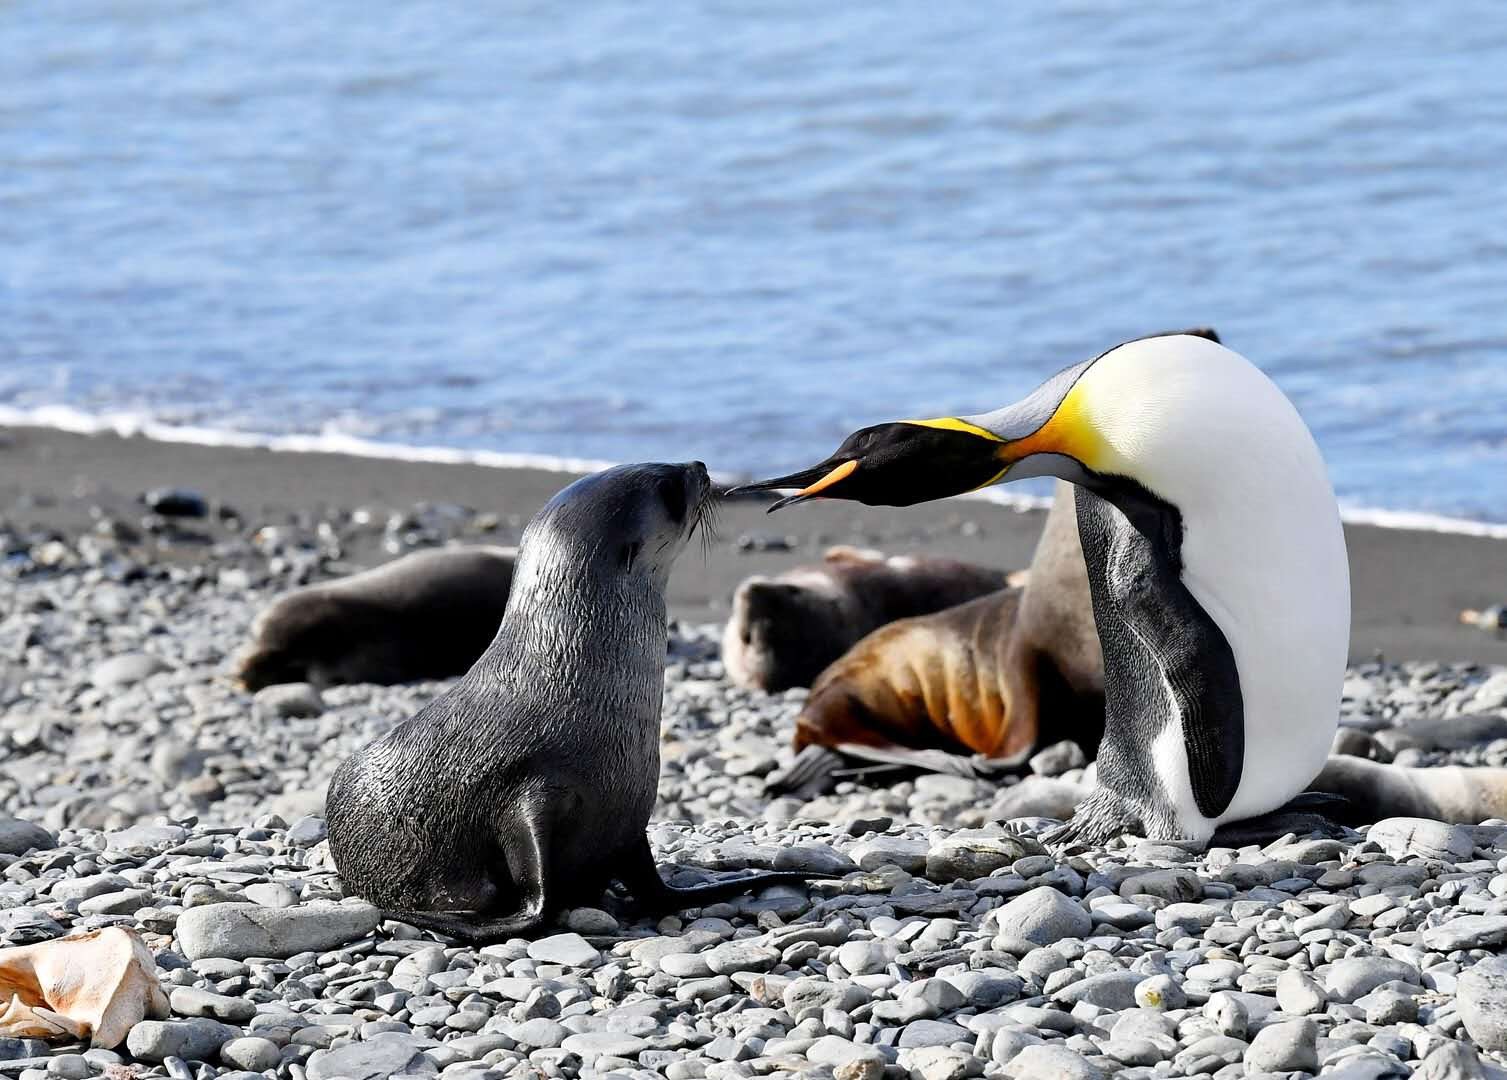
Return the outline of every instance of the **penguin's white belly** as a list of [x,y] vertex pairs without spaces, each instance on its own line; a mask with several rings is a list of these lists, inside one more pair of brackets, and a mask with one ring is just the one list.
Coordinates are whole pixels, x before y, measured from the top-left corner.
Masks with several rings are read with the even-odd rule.
[[[1337,516],[1332,529],[1312,532],[1296,547],[1292,536],[1268,535],[1260,527],[1222,538],[1216,528],[1201,536],[1191,528],[1185,542],[1185,586],[1223,632],[1236,662],[1243,709],[1244,747],[1241,779],[1227,809],[1215,819],[1204,818],[1193,805],[1191,788],[1173,797],[1181,820],[1205,836],[1217,825],[1274,811],[1304,791],[1324,766],[1336,731],[1347,659],[1350,615],[1348,566]],[[1217,544],[1223,575],[1213,581],[1198,573]],[[1230,574],[1231,561],[1251,572]],[[1185,755],[1180,768],[1187,775]]]

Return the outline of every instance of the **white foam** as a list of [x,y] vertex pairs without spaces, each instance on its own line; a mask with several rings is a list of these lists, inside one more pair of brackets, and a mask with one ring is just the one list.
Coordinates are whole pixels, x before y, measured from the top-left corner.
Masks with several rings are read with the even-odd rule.
[[[0,405],[0,427],[41,427],[79,434],[113,434],[124,437],[142,437],[162,442],[238,448],[253,448],[292,453],[329,453],[380,459],[510,469],[523,468],[574,474],[594,472],[619,463],[610,461],[543,454],[410,445],[366,439],[330,428],[319,433],[278,435],[191,425],[168,424],[132,411],[90,413],[70,406],[53,405],[28,408]],[[1507,540],[1507,523],[1487,522],[1419,512],[1342,505],[1342,518],[1348,523],[1415,531],[1447,533]],[[1052,497],[1026,494],[996,487],[957,496],[961,499],[984,501],[1023,512],[1050,508]],[[730,484],[742,478],[714,472],[714,478]]]
[[142,437],[162,442],[238,448],[254,448],[293,453],[326,453],[411,462],[462,464],[498,468],[524,468],[563,473],[589,473],[613,466],[613,462],[551,455],[409,445],[372,440],[331,429],[315,434],[276,435],[189,425],[168,424],[131,412],[88,413],[69,406],[46,406],[29,409],[0,405],[0,427],[42,427],[80,434],[113,434],[125,437]]

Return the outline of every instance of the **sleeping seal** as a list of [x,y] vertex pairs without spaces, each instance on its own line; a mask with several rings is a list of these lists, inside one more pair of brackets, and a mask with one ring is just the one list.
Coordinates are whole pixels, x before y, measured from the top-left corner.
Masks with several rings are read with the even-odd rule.
[[887,557],[879,552],[839,546],[827,550],[820,565],[795,567],[772,577],[760,575],[745,579],[734,593],[732,613],[724,631],[722,656],[729,678],[742,686],[774,692],[811,684],[818,674],[867,633],[897,619],[934,612],[1003,588],[1008,578],[1002,571],[949,559],[914,556]]
[[706,469],[698,463],[621,466],[580,479],[552,498],[525,529],[508,607],[494,640],[470,671],[443,695],[343,763],[328,787],[327,818],[332,856],[346,887],[411,924],[477,943],[525,934],[545,924],[558,909],[598,899],[609,883],[617,880],[650,912],[703,905],[765,884],[806,880],[810,873],[762,873],[690,888],[672,888],[659,877],[645,831],[656,797],[667,622],[664,593],[672,563],[714,504]]
[[276,683],[307,682],[322,686],[364,682],[390,684],[424,678],[447,678],[465,673],[495,635],[507,601],[516,555],[514,547],[465,546],[419,551],[344,578],[299,588],[280,597],[253,622],[251,645],[238,657],[236,676],[252,692]]
[[834,771],[853,759],[969,776],[1020,763],[1044,741],[1074,740],[1092,757],[1102,736],[1104,712],[1103,664],[1097,637],[1071,486],[1060,482],[1022,588],[1009,588],[932,614],[896,621],[869,634],[819,676],[797,721],[793,745],[798,755],[789,768],[770,778],[770,789],[812,794],[826,786]]

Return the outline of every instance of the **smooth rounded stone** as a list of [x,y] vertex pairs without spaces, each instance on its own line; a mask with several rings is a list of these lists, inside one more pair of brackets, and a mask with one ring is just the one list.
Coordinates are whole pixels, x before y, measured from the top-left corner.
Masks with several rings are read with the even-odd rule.
[[1083,784],[1057,778],[1031,775],[1006,788],[997,795],[988,810],[991,818],[1007,821],[1029,818],[1038,818],[1062,821],[1070,817],[1084,797],[1086,792]]
[[1155,1010],[1176,1010],[1184,1008],[1187,1003],[1187,997],[1181,985],[1170,975],[1155,975],[1140,980],[1134,988],[1134,1003],[1141,1008]]
[[1417,1080],[1476,1080],[1484,1075],[1482,1063],[1474,1047],[1464,1042],[1449,1040],[1441,1043],[1425,1055],[1414,1075]]
[[857,1061],[874,1061],[882,1067],[886,1062],[884,1055],[877,1047],[857,1043],[836,1036],[828,1035],[816,1039],[806,1051],[806,1059],[815,1065],[840,1066]]
[[294,907],[298,902],[298,896],[285,884],[274,882],[264,882],[248,885],[244,890],[244,894],[249,901],[265,907],[280,908]]
[[306,815],[299,818],[290,825],[285,834],[288,842],[298,847],[311,847],[327,838],[328,833],[327,824],[323,817]]
[[113,657],[98,664],[91,670],[90,681],[93,686],[102,689],[112,689],[130,686],[140,682],[154,674],[168,670],[168,665],[159,657],[146,653],[127,653]]
[[1028,766],[1033,774],[1049,777],[1056,777],[1075,769],[1084,768],[1088,762],[1083,750],[1077,743],[1070,740],[1063,740],[1050,745],[1034,754],[1028,761]]
[[958,1024],[932,1019],[921,1019],[906,1025],[901,1032],[897,1044],[900,1048],[909,1048],[935,1046],[946,1046],[956,1043],[966,1042],[970,1044],[975,1040],[973,1034]]
[[1365,1019],[1368,1024],[1383,1027],[1416,1021],[1419,1008],[1416,996],[1388,989],[1384,985],[1355,1002],[1365,1008]]
[[1413,965],[1395,959],[1371,956],[1346,958],[1335,961],[1323,975],[1323,984],[1330,1000],[1349,1004],[1386,982],[1398,981],[1421,986],[1419,972]]
[[945,838],[932,845],[928,852],[925,863],[925,873],[928,879],[944,883],[960,880],[984,877],[1039,849],[1028,844],[1024,838],[1011,835],[1002,836],[982,835],[969,832],[961,832]]
[[1456,1008],[1466,1031],[1474,1042],[1484,1049],[1496,1051],[1507,1050],[1507,957],[1488,957],[1462,972],[1458,979]]
[[963,1080],[967,1076],[981,1074],[982,1064],[973,1055],[945,1047],[921,1047],[901,1051],[898,1056],[899,1067],[909,1070],[913,1080]]
[[570,910],[566,917],[566,925],[569,930],[584,935],[607,935],[616,934],[620,928],[618,920],[606,911],[591,907],[581,907]]
[[133,1057],[144,1061],[161,1062],[170,1056],[196,1061],[213,1057],[223,1044],[242,1035],[238,1029],[210,1019],[194,1019],[178,1021],[142,1021],[133,1026],[127,1036],[127,1049]]
[[1023,981],[1018,977],[1002,970],[974,970],[944,977],[945,981],[956,988],[967,1003],[982,1009],[991,1009],[1015,1000],[1023,990]]
[[643,1050],[650,1047],[644,1038],[617,1032],[601,1031],[580,1033],[568,1036],[560,1045],[563,1049],[580,1055],[583,1060],[591,1060],[604,1056],[634,1058]]
[[32,822],[12,817],[2,817],[0,821],[0,854],[21,856],[32,850],[51,850],[57,846],[56,838],[46,829]]
[[527,949],[528,957],[538,962],[558,964],[567,967],[593,967],[601,962],[601,952],[591,945],[578,933],[568,932],[553,935],[530,942]]
[[1052,998],[1055,1003],[1070,1007],[1083,1001],[1100,1008],[1116,1011],[1137,1007],[1137,989],[1144,980],[1142,975],[1129,971],[1110,971],[1080,979],[1057,991]]
[[897,942],[887,939],[848,941],[838,949],[836,955],[837,962],[852,975],[866,975],[880,973],[903,952],[903,946]]
[[738,972],[768,972],[781,962],[781,952],[768,946],[742,941],[735,941],[714,947],[702,954],[712,973],[719,974],[730,974]]
[[1204,1072],[1214,1072],[1219,1069],[1242,1061],[1248,1047],[1245,1041],[1222,1035],[1210,1035],[1194,1041],[1177,1054],[1174,1059],[1174,1068],[1186,1075]]
[[1053,1080],[1106,1080],[1106,1074],[1080,1054],[1060,1045],[1040,1043],[1024,1047],[1004,1067],[1005,1075],[1016,1080],[1042,1080],[1049,1077]]
[[[1154,1066],[1171,1056],[1164,1047],[1146,1038],[1114,1036],[1103,1047],[1105,1055],[1124,1065],[1131,1066]],[[1172,1053],[1176,1050],[1175,1041],[1172,1045]]]
[[373,932],[381,920],[381,911],[368,903],[316,901],[289,908],[271,908],[252,903],[224,903],[191,908],[180,914],[175,929],[181,952],[190,962],[212,956],[240,960],[256,957],[285,959],[302,952],[323,952]]
[[535,1018],[511,1025],[506,1030],[508,1035],[521,1046],[531,1049],[558,1047],[572,1032],[554,1020],[545,1018]]
[[181,986],[173,989],[169,998],[171,1010],[178,1015],[188,1017],[209,1017],[232,1023],[244,1023],[257,1014],[255,1003],[244,998],[226,996],[193,987]]
[[852,1060],[836,1066],[832,1070],[834,1080],[880,1080],[884,1076],[885,1068],[881,1059],[864,1057]]
[[681,979],[699,979],[711,976],[712,972],[705,955],[701,953],[677,953],[664,956],[659,963],[659,970],[669,976]]
[[773,869],[829,874],[842,876],[860,869],[858,864],[851,858],[827,844],[815,843],[804,843],[781,848],[773,862]]
[[86,1060],[82,1054],[67,1053],[52,1056],[48,1062],[46,1071],[48,1076],[62,1077],[66,1080],[84,1080],[95,1075],[95,1071],[90,1062]]
[[234,1038],[220,1047],[220,1056],[223,1063],[252,1072],[262,1072],[275,1068],[280,1060],[280,1050],[276,1043],[264,1038],[254,1037]]
[[50,891],[51,899],[61,902],[78,902],[124,890],[129,884],[127,879],[117,874],[106,873],[89,875],[73,878],[63,878],[53,883]]
[[1275,997],[1282,1012],[1295,1016],[1305,1016],[1323,1011],[1327,1003],[1327,992],[1303,970],[1288,967],[1278,978],[1275,989]]
[[393,1032],[379,1034],[364,1041],[351,1043],[327,1052],[312,1060],[307,1069],[308,1080],[387,1080],[398,1075],[430,1076],[439,1074],[439,1067],[422,1053],[413,1035]]
[[878,836],[870,840],[861,841],[849,850],[861,870],[872,871],[888,866],[896,867],[910,874],[920,874],[925,872],[930,845],[925,839],[898,837]]
[[1214,1021],[1220,1033],[1227,1036],[1243,1040],[1247,1038],[1250,1022],[1248,1011],[1238,998],[1228,992],[1220,992],[1211,996],[1203,1011],[1204,1016]]
[[1150,895],[1172,902],[1188,903],[1201,899],[1203,895],[1203,885],[1197,874],[1191,871],[1175,869],[1161,869],[1130,874],[1122,880],[1117,890],[1120,896],[1129,898],[1138,895]]
[[783,1005],[797,1023],[810,1018],[820,1019],[824,1010],[831,1008],[847,1014],[871,1000],[871,992],[858,984],[844,980],[834,982],[819,978],[803,977],[795,980],[786,987],[782,995]]
[[1395,859],[1411,855],[1453,863],[1470,860],[1475,848],[1471,830],[1465,827],[1422,818],[1395,817],[1376,822],[1367,832],[1367,839],[1381,847],[1383,851]]
[[1422,942],[1425,948],[1439,952],[1449,952],[1465,949],[1485,949],[1498,948],[1507,943],[1507,915],[1475,915],[1467,914],[1452,919],[1438,926],[1431,927],[1423,931]]
[[984,1030],[980,1041],[987,1040],[990,1059],[997,1064],[1006,1065],[1016,1057],[1026,1047],[1040,1044],[1045,1040],[1023,1027],[1005,1026],[993,1030],[991,1035],[988,1029]]
[[256,692],[253,698],[253,713],[262,721],[319,717],[325,710],[325,703],[319,691],[309,683],[288,683],[268,686]]
[[1157,920],[1157,914],[1135,904],[1123,901],[1112,901],[1092,905],[1090,913],[1095,925],[1108,925],[1123,930],[1132,930],[1149,925]]
[[1305,1019],[1267,1025],[1252,1039],[1243,1059],[1248,1072],[1282,1072],[1297,1071],[1314,1072],[1318,1070],[1317,1048],[1318,1028],[1313,1019]]
[[1093,926],[1091,917],[1078,903],[1052,887],[1040,886],[1020,895],[991,913],[990,917],[999,937],[1026,941],[1038,946],[1050,945],[1065,938],[1083,938],[1091,934]]

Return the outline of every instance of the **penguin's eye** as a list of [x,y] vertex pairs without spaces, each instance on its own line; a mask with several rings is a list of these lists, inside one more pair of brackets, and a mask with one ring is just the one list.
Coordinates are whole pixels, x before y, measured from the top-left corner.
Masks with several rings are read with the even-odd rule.
[[687,506],[687,500],[685,486],[677,477],[665,477],[658,481],[660,496],[669,515],[674,522],[678,523],[684,520]]
[[622,546],[620,553],[622,566],[625,571],[631,570],[636,562],[642,550],[642,542],[632,542]]

